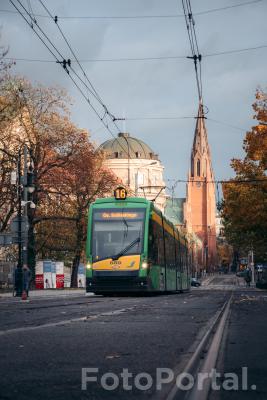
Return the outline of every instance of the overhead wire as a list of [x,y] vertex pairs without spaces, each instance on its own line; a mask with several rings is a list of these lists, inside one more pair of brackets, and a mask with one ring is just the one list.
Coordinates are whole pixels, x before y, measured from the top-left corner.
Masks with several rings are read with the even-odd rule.
[[[100,113],[96,109],[72,76],[71,75],[69,69],[70,65],[67,65],[66,59],[64,57],[39,25],[36,19],[31,16],[31,15],[21,2],[20,0],[17,1],[21,7],[30,18],[30,22],[16,5],[13,0],[9,0],[10,2],[18,12],[22,16],[25,21],[32,29],[37,36],[45,46],[50,53],[55,58],[56,62],[62,66],[64,70],[67,74],[76,87],[85,99],[90,107],[101,121],[102,123],[115,140],[116,140],[123,151],[127,153],[127,149],[124,148],[121,143],[118,139],[113,133],[109,127],[108,123],[105,123],[104,119],[107,113],[113,119],[115,118],[110,112],[106,113],[101,117]],[[34,27],[37,27],[44,37],[45,37],[46,41],[44,39],[40,34]],[[119,130],[117,124],[113,121],[117,129]],[[131,157],[128,150],[129,159]],[[49,47],[48,42],[50,45]]]
[[[67,20],[76,19],[117,19],[119,20],[124,19],[128,20],[143,19],[149,19],[180,18],[184,17],[184,14],[166,14],[164,15],[138,15],[124,16],[126,15],[119,16],[113,15],[115,16],[102,16],[84,15],[70,16],[58,15],[58,18]],[[245,6],[266,1],[264,0],[250,0],[252,1],[243,2],[236,4],[228,6],[220,7],[201,11],[194,13],[195,16],[199,16],[207,14],[226,10]],[[43,18],[49,18],[49,16],[41,14],[35,14],[36,17]],[[0,12],[13,13],[18,13],[13,10],[5,10],[1,9]]]
[[[100,103],[104,110],[104,114],[103,118],[107,115],[110,117],[112,122],[118,131],[119,132],[121,131],[116,122],[118,119],[112,114],[110,112],[93,85],[88,77],[88,76],[79,61],[66,36],[60,26],[58,22],[58,18],[57,16],[53,16],[52,14],[42,0],[39,0],[39,2],[43,7],[49,16],[55,23],[60,33],[72,54],[75,60],[78,64],[86,80],[90,86],[90,89],[88,86],[76,72],[72,67],[70,64],[69,67],[76,76],[80,81]],[[129,147],[134,154],[134,151],[130,143],[127,139],[125,139],[127,143],[128,151],[128,157],[130,158]],[[116,142],[120,143],[118,139],[116,137]],[[92,89],[93,91],[95,93],[92,93]]]
[[245,184],[254,183],[263,182],[267,184],[267,176],[264,178],[246,179],[230,180],[232,179],[224,180],[209,180],[193,179],[189,179],[185,180],[181,179],[175,180],[175,183],[191,183],[191,182],[195,183],[210,184],[208,183],[217,184]]
[[248,130],[249,129],[245,128],[238,127],[234,125],[227,123],[223,121],[218,120],[210,118],[211,117],[206,117],[206,120],[217,123],[222,125],[227,126],[234,129],[239,130],[243,132]]
[[[138,61],[149,61],[168,60],[185,59],[189,58],[185,55],[175,55],[173,56],[166,56],[144,57],[127,57],[99,59],[80,59],[78,63],[111,62],[122,62],[127,61],[125,62]],[[211,53],[206,54],[202,54],[202,59],[204,58],[218,56],[222,55],[233,54],[242,52],[258,50],[263,48],[267,48],[267,43],[262,45],[256,46],[238,49],[229,50]],[[55,60],[39,59],[24,58],[12,57],[5,57],[6,60],[21,61],[26,62],[55,63]],[[77,61],[72,59],[71,58],[71,62],[74,63]]]
[[202,83],[201,68],[200,66],[202,57],[199,51],[195,29],[195,24],[192,11],[191,6],[190,0],[182,0],[182,5],[184,13],[185,22],[189,40],[191,51],[191,56],[186,57],[194,61],[194,66],[196,79],[199,101],[202,101]]
[[192,11],[190,0],[187,0],[189,10],[190,10],[191,19],[192,31],[193,36],[196,50],[196,54],[198,58],[199,64],[199,82],[200,88],[201,98],[202,100],[202,77],[201,62],[202,56],[199,51],[198,43],[195,28],[195,23]]
[[58,18],[57,16],[53,16],[47,7],[43,2],[42,0],[39,0],[40,3],[46,11],[50,17],[55,23],[64,40],[72,54],[75,60],[79,66],[86,80],[90,86],[94,93],[102,104],[103,106],[103,102],[101,98],[97,92],[95,88],[89,79],[81,64],[73,50],[65,35],[60,27],[60,26],[58,23]]

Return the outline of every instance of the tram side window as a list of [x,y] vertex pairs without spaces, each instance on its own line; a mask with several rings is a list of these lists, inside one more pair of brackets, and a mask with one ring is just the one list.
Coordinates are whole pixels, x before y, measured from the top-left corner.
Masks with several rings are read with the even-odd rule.
[[181,260],[180,248],[179,241],[177,240],[175,241],[176,251],[176,264],[179,271],[181,267],[180,268]]
[[164,265],[164,251],[163,242],[162,227],[152,220],[150,220],[149,241],[149,258],[151,259],[152,263],[152,264],[159,265]]
[[166,230],[165,233],[165,241],[166,257],[166,261],[167,267],[172,268],[176,267],[175,266],[175,256],[174,239]]
[[170,252],[169,239],[168,234],[165,230],[164,232],[165,248],[166,260],[166,264],[167,268],[169,268],[170,260]]
[[185,248],[183,244],[181,242],[180,244],[181,260],[181,271],[183,272],[185,268]]

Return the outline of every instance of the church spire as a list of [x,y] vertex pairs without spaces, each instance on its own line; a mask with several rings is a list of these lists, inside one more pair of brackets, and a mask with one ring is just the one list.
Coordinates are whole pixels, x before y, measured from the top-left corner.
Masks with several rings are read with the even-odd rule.
[[197,235],[201,242],[201,249],[197,254],[197,265],[201,265],[201,269],[211,270],[216,263],[216,226],[215,222],[216,208],[215,184],[210,151],[205,123],[204,107],[200,99],[197,117],[193,144],[191,154],[191,165],[187,187],[187,195],[185,209],[185,214],[186,226],[189,232]]
[[205,123],[205,118],[203,105],[202,100],[200,100],[197,117],[196,118],[197,120],[195,129],[194,138],[191,154],[191,166],[190,173],[191,177],[206,177],[207,171],[207,159],[211,160],[210,159],[210,151],[208,141],[206,128]]

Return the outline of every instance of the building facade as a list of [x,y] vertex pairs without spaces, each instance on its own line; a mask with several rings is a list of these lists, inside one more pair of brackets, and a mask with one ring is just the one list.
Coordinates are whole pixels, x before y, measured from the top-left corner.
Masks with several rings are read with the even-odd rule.
[[203,111],[203,106],[201,103],[199,107],[191,155],[191,163],[188,177],[186,201],[184,211],[186,228],[188,232],[196,234],[200,239],[202,243],[202,248],[198,255],[198,263],[203,270],[212,271],[215,267],[217,263],[216,240],[216,191],[210,151],[205,123],[205,119]]
[[128,187],[133,195],[137,197],[143,197],[149,200],[154,200],[157,207],[163,212],[166,204],[165,183],[163,177],[163,172],[164,168],[159,158],[148,145],[139,139],[131,136],[127,133],[119,133],[117,138],[104,142],[99,148],[104,151],[106,156],[105,165],[115,173],[124,185]]

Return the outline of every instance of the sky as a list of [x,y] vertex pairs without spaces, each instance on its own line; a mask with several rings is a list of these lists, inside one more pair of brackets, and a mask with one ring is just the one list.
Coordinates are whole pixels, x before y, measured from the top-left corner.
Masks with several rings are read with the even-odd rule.
[[[111,114],[118,118],[126,117],[126,121],[116,121],[120,131],[126,131],[147,143],[159,157],[165,168],[165,181],[169,187],[176,180],[186,180],[189,165],[198,105],[198,97],[193,62],[185,57],[191,55],[181,0],[41,0],[53,17],[58,15],[58,24],[73,49],[87,76]],[[267,0],[191,0],[199,51],[202,57],[203,102],[208,111],[206,124],[216,180],[227,179],[234,175],[229,163],[232,158],[243,157],[242,145],[245,134],[255,123],[252,106],[257,87],[267,88]],[[80,127],[89,130],[93,141],[98,145],[112,137],[65,72],[17,11],[9,0],[0,0],[0,22],[1,32],[0,45],[10,48],[7,57],[17,61],[11,72],[25,77],[33,83],[39,82],[46,86],[60,86],[66,89],[72,100],[70,108],[72,121]],[[43,18],[48,15],[39,0],[19,0],[26,10],[33,14],[39,26],[64,58],[74,59],[52,18]],[[83,85],[82,89],[102,118],[104,110]],[[214,53],[259,47],[264,47],[236,53],[207,56]],[[185,193],[185,183],[179,183],[176,187],[176,194],[182,197]],[[77,64],[72,60],[72,69],[85,79]],[[119,132],[112,122],[108,127],[114,136]],[[141,60],[143,58],[177,57],[181,58]],[[23,61],[18,59],[45,60],[41,62]],[[21,9],[18,0],[11,1]],[[231,7],[221,10],[213,10],[223,7]],[[121,60],[135,58],[139,60]]]

